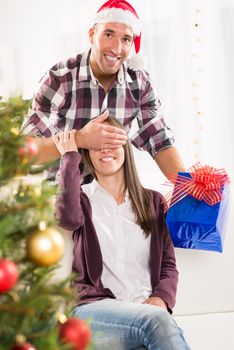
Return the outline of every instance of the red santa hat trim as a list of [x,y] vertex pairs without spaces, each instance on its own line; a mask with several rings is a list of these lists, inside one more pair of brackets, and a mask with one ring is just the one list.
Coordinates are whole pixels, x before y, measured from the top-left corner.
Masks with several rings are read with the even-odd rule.
[[123,23],[131,27],[135,36],[134,41],[135,51],[137,54],[140,50],[141,34],[140,21],[137,13],[133,7],[125,0],[109,0],[100,7],[94,19],[94,23],[107,23],[114,22]]

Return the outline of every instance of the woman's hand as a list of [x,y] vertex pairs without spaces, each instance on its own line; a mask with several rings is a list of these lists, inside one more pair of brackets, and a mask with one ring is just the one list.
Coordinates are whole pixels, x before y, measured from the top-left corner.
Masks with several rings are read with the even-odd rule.
[[74,130],[68,131],[60,132],[53,136],[53,140],[58,150],[62,156],[67,152],[71,152],[72,151],[78,152],[78,151],[75,139],[76,130],[72,129]]
[[145,303],[158,306],[162,308],[167,310],[167,305],[164,301],[164,300],[159,297],[150,297],[143,302],[144,303]]

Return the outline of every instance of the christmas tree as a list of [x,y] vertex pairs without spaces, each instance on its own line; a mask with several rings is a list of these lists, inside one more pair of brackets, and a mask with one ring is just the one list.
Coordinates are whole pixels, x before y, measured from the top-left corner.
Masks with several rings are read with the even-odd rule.
[[53,277],[63,253],[64,245],[62,235],[58,232],[54,218],[54,210],[53,199],[56,194],[55,186],[51,186],[42,178],[47,166],[34,166],[38,153],[36,143],[23,135],[20,131],[23,119],[28,109],[30,101],[17,97],[4,101],[0,98],[0,350],[60,350],[64,349],[79,350],[90,349],[90,329],[83,321],[68,317],[69,302],[73,297],[72,292],[69,288],[69,279],[57,281]]

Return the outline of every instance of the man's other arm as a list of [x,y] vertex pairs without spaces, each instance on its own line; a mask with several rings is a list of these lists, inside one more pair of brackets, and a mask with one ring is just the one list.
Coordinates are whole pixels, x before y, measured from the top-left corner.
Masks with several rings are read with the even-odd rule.
[[179,153],[175,147],[168,147],[157,152],[154,158],[158,166],[162,172],[166,177],[171,174],[176,174],[179,172],[185,172],[186,170],[182,160]]

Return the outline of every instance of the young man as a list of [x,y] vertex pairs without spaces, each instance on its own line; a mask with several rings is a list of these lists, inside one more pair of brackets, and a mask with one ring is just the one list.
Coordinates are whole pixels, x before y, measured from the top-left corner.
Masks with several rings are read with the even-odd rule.
[[[93,26],[89,31],[89,37],[91,49],[87,52],[53,66],[41,81],[40,88],[34,98],[31,109],[23,125],[23,131],[27,135],[44,137],[36,140],[39,147],[39,163],[59,158],[59,154],[51,138],[55,134],[60,131],[76,129],[76,143],[78,148],[96,149],[109,148],[115,148],[125,144],[128,132],[134,119],[138,121],[139,129],[136,135],[131,140],[134,145],[149,152],[165,175],[185,170],[177,150],[173,145],[174,141],[171,131],[167,126],[160,112],[160,102],[155,95],[149,79],[149,75],[143,70],[130,68],[132,48],[137,55],[140,50],[141,32],[139,18],[134,8],[126,0],[109,0],[99,9],[93,22]],[[102,123],[110,113],[124,124],[126,132],[117,128],[106,125]],[[92,118],[99,116],[93,122]]]

